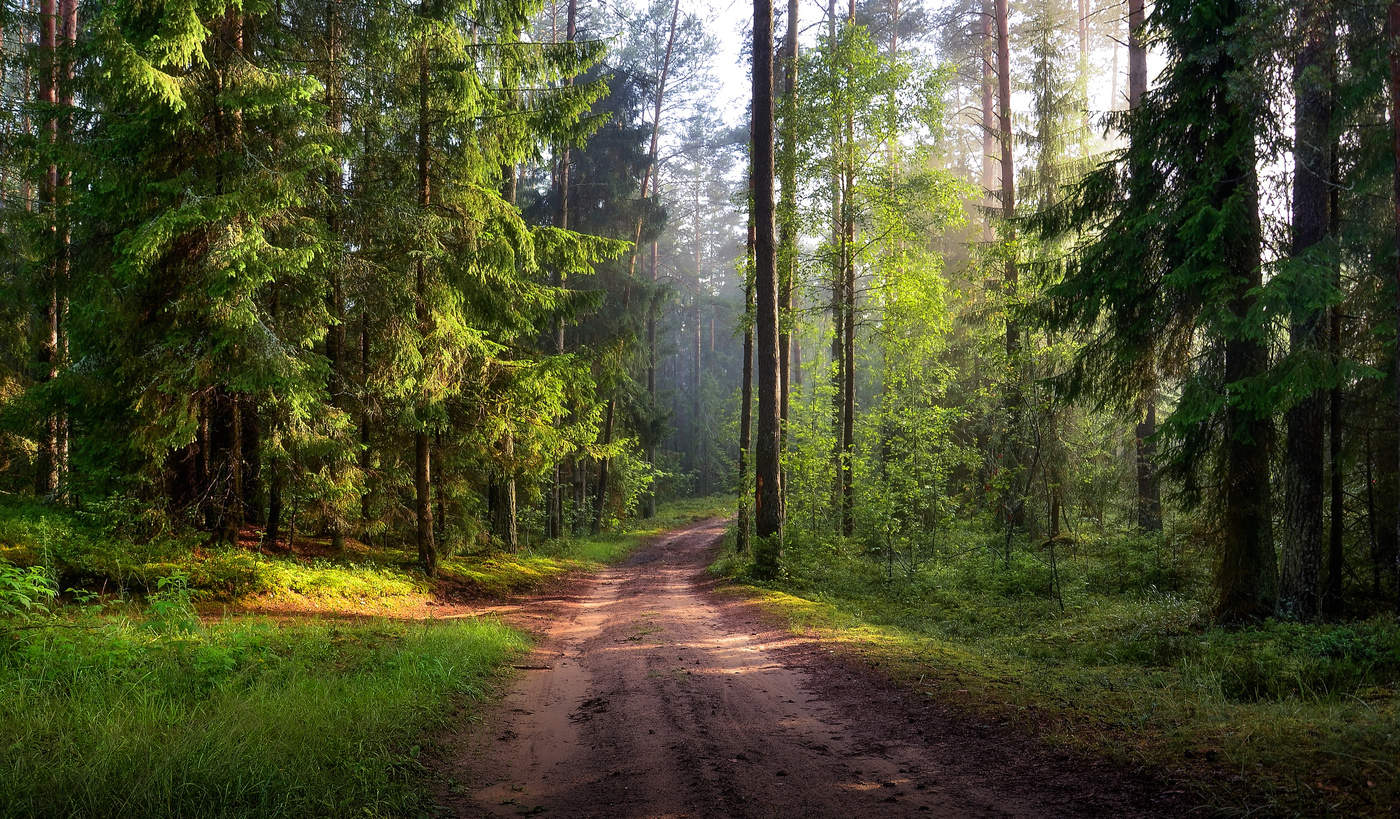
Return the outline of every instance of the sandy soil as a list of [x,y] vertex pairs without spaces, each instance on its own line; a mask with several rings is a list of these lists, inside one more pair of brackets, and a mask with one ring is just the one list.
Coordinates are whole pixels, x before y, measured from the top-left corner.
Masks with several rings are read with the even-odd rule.
[[713,559],[725,523],[712,519],[653,540],[626,563],[577,582],[567,590],[495,609],[509,621],[541,634],[542,642],[522,666],[503,700],[478,724],[465,724],[445,737],[436,766],[444,812],[460,816],[680,817],[1117,816],[1180,815],[1188,810],[1180,792],[1146,775],[1058,752],[1008,727],[984,722],[893,686],[877,674],[842,660],[817,642],[780,630],[746,601],[715,595],[704,567]]

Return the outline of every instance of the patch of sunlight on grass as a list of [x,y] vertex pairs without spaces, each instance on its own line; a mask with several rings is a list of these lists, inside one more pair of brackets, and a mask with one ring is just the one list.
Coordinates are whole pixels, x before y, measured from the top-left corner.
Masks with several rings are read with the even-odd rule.
[[489,618],[425,624],[378,621],[370,623],[276,623],[245,619],[190,628],[160,622],[95,618],[13,633],[0,651],[0,748],[0,802],[6,815],[168,816],[329,815],[393,816],[421,814],[430,807],[420,770],[421,738],[461,714],[453,705],[473,708],[501,667],[527,648],[526,637]]

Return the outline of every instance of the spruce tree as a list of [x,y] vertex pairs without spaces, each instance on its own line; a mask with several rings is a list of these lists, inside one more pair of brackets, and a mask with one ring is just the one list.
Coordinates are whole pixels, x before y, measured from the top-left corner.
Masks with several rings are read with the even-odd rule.
[[1257,167],[1260,140],[1270,121],[1260,85],[1265,51],[1254,27],[1269,8],[1247,0],[1164,0],[1156,5],[1151,23],[1167,61],[1159,82],[1122,123],[1131,144],[1079,183],[1065,202],[1040,215],[1037,224],[1045,235],[1082,230],[1062,281],[1048,289],[1052,328],[1094,331],[1078,355],[1068,384],[1128,403],[1153,363],[1181,373],[1181,398],[1163,423],[1180,474],[1199,492],[1201,475],[1210,473],[1220,520],[1216,615],[1227,622],[1271,614],[1277,583],[1273,546],[1269,472],[1273,414],[1268,351],[1270,324],[1256,308],[1263,281]]

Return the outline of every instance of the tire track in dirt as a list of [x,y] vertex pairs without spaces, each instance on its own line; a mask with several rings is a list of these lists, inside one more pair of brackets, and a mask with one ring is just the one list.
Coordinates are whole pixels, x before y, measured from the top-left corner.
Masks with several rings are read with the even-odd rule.
[[444,739],[438,799],[448,813],[460,816],[683,817],[1087,816],[1179,815],[1183,809],[1164,785],[1145,776],[1047,749],[1029,737],[944,710],[834,658],[818,644],[773,627],[749,603],[715,596],[705,569],[718,547],[726,522],[716,518],[660,536],[625,563],[584,579],[564,593],[495,609],[508,620],[542,636],[503,699],[478,725],[465,726]]

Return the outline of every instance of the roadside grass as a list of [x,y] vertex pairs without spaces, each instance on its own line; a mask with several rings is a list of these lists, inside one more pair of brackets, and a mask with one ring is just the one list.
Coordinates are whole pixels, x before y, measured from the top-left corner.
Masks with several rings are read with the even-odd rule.
[[1400,803],[1400,630],[1391,616],[1341,624],[1296,624],[1270,621],[1244,629],[1213,628],[1205,618],[1209,559],[1128,534],[1085,538],[1074,548],[1061,547],[1052,570],[1046,553],[1016,553],[1007,567],[984,536],[964,530],[946,538],[941,551],[912,562],[847,541],[789,542],[784,553],[784,577],[774,584],[755,584],[746,576],[747,561],[728,549],[712,569],[739,581],[728,592],[751,597],[798,632],[810,633],[942,702],[1031,726],[1052,741],[1184,775],[1211,809],[1230,813],[1393,814]]
[[187,606],[171,603],[143,621],[90,613],[25,628],[0,628],[0,814],[14,816],[397,816],[420,813],[428,808],[417,742],[453,717],[454,706],[482,699],[497,668],[526,648],[526,638],[491,619],[425,623],[393,621],[276,623],[249,619],[202,625]]
[[255,532],[237,545],[204,543],[191,536],[145,530],[106,510],[76,512],[34,502],[0,501],[0,563],[43,567],[63,589],[114,597],[144,596],[156,589],[163,577],[184,576],[195,599],[210,608],[219,603],[247,609],[393,615],[423,614],[423,607],[442,598],[478,598],[528,592],[572,572],[591,570],[624,557],[650,536],[690,521],[727,513],[730,502],[725,498],[700,498],[662,504],[653,519],[628,521],[620,530],[541,543],[516,552],[486,551],[447,556],[442,562],[440,579],[430,582],[419,573],[410,550],[371,546],[349,538],[343,551],[331,552],[327,538],[298,539],[295,551],[271,551],[258,548]]

